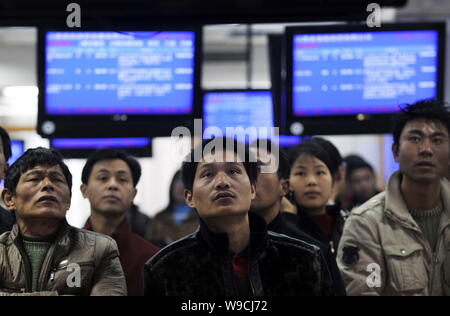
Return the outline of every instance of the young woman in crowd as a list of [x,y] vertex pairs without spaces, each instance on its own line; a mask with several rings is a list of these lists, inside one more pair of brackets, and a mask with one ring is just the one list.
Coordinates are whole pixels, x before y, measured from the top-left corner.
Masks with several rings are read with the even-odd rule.
[[297,214],[287,214],[288,218],[297,225],[298,228],[312,237],[330,246],[331,252],[335,255],[341,237],[346,216],[346,213],[337,206],[328,204],[331,198],[332,198],[336,183],[335,178],[337,170],[325,148],[315,139],[311,139],[294,148],[291,152],[290,159],[291,164],[290,183],[290,189],[292,193],[292,202],[297,206]]

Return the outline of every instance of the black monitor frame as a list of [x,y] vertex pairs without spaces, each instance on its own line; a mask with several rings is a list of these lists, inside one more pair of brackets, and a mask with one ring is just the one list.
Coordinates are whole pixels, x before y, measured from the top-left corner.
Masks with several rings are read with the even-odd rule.
[[[173,129],[179,126],[183,126],[193,129],[193,119],[199,115],[201,91],[200,87],[201,81],[202,49],[202,31],[201,27],[135,27],[131,28],[109,29],[101,28],[80,28],[76,29],[60,28],[39,28],[38,33],[38,87],[40,92],[38,97],[39,103],[38,124],[37,131],[42,137],[49,138],[82,138],[95,137],[99,138],[106,137],[159,137],[170,136]],[[45,53],[45,34],[50,31],[71,32],[93,31],[104,32],[112,31],[123,32],[152,31],[159,32],[168,31],[190,31],[195,32],[194,77],[193,88],[192,113],[183,115],[50,115],[46,113],[46,107],[45,90],[46,85],[45,70],[46,66]],[[50,122],[54,124],[54,132],[49,134],[43,126],[46,122]]]
[[445,63],[446,43],[446,22],[438,22],[434,23],[406,23],[384,24],[379,28],[370,28],[365,24],[353,24],[297,27],[286,27],[284,47],[286,55],[286,59],[285,63],[286,67],[286,129],[290,134],[295,135],[291,129],[294,124],[300,122],[303,127],[303,136],[324,135],[372,134],[382,134],[391,132],[391,124],[392,113],[388,114],[352,115],[320,116],[300,117],[293,114],[293,36],[300,34],[322,34],[331,33],[370,32],[432,30],[438,31],[438,59],[437,99],[443,102],[444,100]]

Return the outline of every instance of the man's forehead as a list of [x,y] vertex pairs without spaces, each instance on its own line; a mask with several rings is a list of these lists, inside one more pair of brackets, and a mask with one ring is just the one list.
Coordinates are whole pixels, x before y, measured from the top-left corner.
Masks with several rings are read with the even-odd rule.
[[131,170],[126,162],[120,159],[114,159],[112,160],[102,160],[95,163],[93,169],[94,172],[106,172],[104,171],[113,172],[125,172],[131,174]]
[[204,155],[202,159],[199,163],[200,164],[215,163],[242,163],[243,161],[239,155],[235,152],[230,150],[228,151],[214,151],[210,153]]
[[448,136],[449,135],[448,131],[446,127],[442,122],[438,121],[422,119],[418,120],[415,120],[407,123],[404,129],[403,133],[408,133],[414,131],[420,131],[426,134],[430,134],[441,133]]
[[51,166],[38,165],[24,172],[23,174],[26,174],[36,172],[57,172],[63,174],[63,172],[61,167],[58,163],[57,165]]

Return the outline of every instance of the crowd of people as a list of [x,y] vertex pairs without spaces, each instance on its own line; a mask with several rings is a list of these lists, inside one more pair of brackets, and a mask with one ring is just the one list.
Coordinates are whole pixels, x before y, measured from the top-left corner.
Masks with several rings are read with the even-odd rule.
[[[450,111],[444,104],[430,99],[407,106],[396,115],[394,120],[392,153],[400,168],[391,176],[384,191],[377,187],[376,170],[358,155],[342,157],[338,149],[329,141],[319,137],[306,140],[286,153],[270,141],[256,141],[248,146],[235,140],[218,138],[205,140],[187,156],[170,184],[169,206],[151,218],[144,215],[134,201],[142,171],[139,162],[128,154],[110,149],[100,149],[88,158],[81,174],[81,193],[90,203],[90,216],[82,230],[71,226],[64,220],[71,203],[72,174],[59,153],[53,149],[39,148],[29,149],[10,167],[6,163],[11,154],[9,135],[1,128],[0,178],[6,180],[2,198],[5,208],[0,208],[0,296],[82,296],[87,295],[124,296],[271,296],[450,295],[450,184],[448,180],[450,159]],[[270,171],[269,164],[274,162],[277,168]]]

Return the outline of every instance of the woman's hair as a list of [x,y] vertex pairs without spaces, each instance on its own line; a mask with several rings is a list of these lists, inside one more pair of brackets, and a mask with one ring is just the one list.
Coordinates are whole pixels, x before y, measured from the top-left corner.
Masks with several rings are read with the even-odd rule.
[[323,147],[320,142],[313,138],[304,142],[297,146],[291,149],[289,156],[289,161],[292,168],[299,157],[303,155],[310,156],[314,157],[320,160],[325,164],[328,169],[334,180],[336,174],[338,170],[338,166],[335,165],[327,152]]

